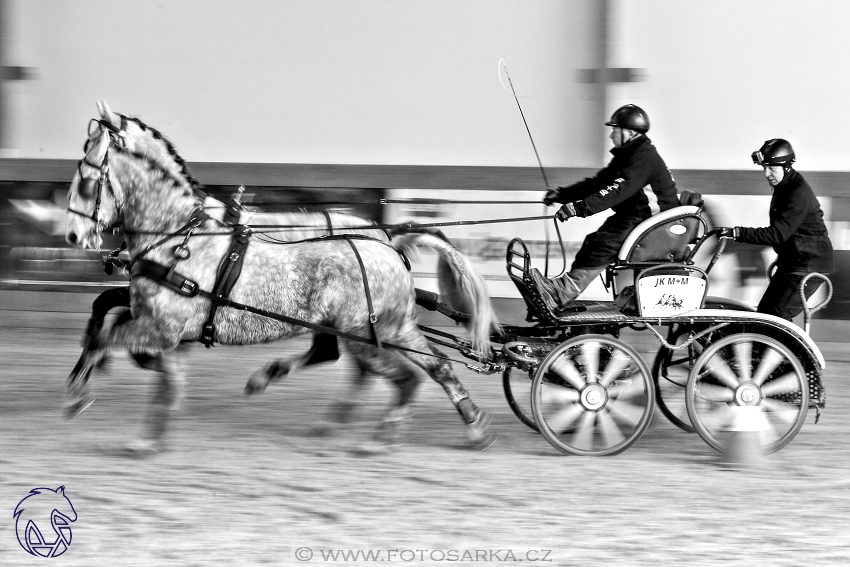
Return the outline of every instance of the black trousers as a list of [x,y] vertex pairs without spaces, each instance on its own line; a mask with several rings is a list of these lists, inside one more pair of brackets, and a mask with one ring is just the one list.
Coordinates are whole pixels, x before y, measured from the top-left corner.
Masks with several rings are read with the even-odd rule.
[[589,269],[603,267],[615,260],[623,243],[635,227],[645,219],[638,217],[615,214],[606,219],[597,231],[586,236],[572,264],[572,269]]
[[[790,321],[804,310],[798,287],[806,275],[794,275],[776,271],[771,278],[768,286],[757,308],[758,312],[777,316]],[[810,298],[824,281],[814,277],[807,282],[805,292],[806,299]]]

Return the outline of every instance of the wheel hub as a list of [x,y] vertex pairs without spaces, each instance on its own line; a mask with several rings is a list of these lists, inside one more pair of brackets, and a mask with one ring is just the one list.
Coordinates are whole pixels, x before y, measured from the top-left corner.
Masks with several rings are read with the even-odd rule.
[[606,388],[597,383],[589,383],[581,390],[580,401],[584,408],[591,411],[598,411],[605,406],[608,400],[608,394]]
[[761,401],[762,396],[759,387],[755,384],[751,382],[746,382],[738,387],[735,393],[735,397],[736,403],[742,406],[751,406],[758,405]]

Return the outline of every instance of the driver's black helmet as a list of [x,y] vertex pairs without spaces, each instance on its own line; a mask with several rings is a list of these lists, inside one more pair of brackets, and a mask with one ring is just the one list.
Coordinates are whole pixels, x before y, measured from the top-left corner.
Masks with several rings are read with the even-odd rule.
[[762,166],[776,166],[781,165],[787,168],[791,166],[796,160],[794,151],[791,145],[786,139],[775,138],[770,140],[765,141],[759,150],[751,154],[754,164]]
[[650,124],[648,116],[646,112],[638,106],[632,104],[628,104],[621,107],[614,112],[609,121],[604,124],[607,126],[612,126],[630,129],[644,134],[650,129]]

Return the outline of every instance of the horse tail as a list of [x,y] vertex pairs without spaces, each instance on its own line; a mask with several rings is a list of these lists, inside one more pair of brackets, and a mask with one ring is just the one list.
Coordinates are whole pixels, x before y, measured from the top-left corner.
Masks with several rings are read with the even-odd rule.
[[469,319],[464,325],[470,334],[472,348],[488,357],[490,350],[489,342],[492,330],[499,332],[501,328],[492,306],[486,283],[483,277],[468,259],[456,249],[440,231],[418,228],[407,231],[395,230],[391,232],[392,244],[414,259],[419,253],[417,246],[424,245],[438,253],[437,272],[440,299],[454,310],[468,315]]

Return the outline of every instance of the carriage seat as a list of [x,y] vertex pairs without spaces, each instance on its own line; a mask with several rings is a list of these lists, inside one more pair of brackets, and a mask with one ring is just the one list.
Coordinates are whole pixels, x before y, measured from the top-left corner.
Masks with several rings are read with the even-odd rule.
[[684,190],[679,198],[681,205],[656,214],[639,224],[629,235],[622,245],[618,254],[618,264],[654,262],[680,262],[686,258],[690,250],[688,245],[694,242],[700,235],[700,227],[705,228],[705,224],[700,215],[704,201],[699,193]]

